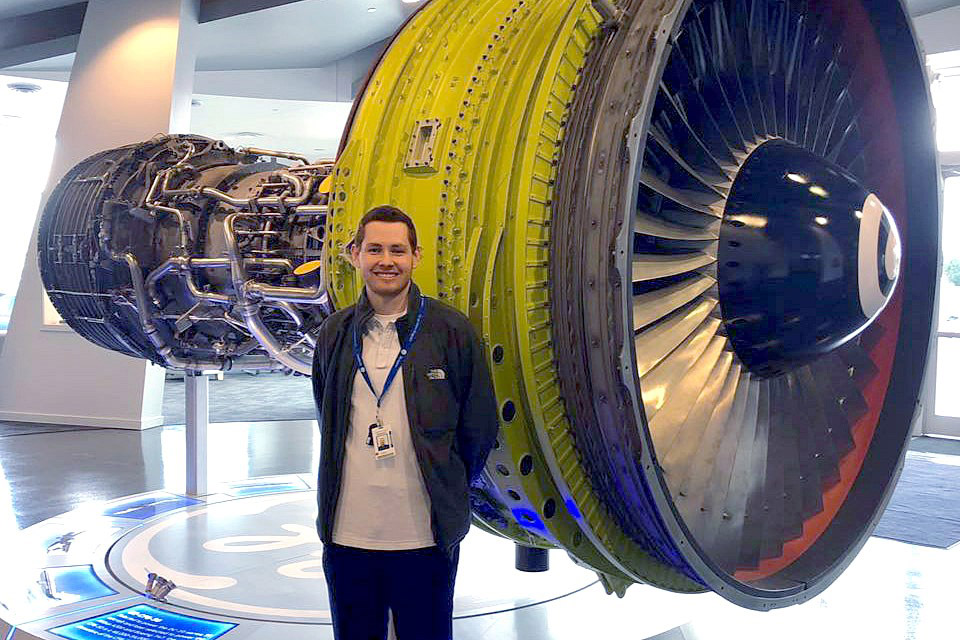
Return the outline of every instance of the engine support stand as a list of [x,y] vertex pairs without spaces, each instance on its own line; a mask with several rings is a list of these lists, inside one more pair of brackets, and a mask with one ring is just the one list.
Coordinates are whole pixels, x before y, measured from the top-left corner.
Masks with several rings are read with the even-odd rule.
[[186,493],[191,496],[207,495],[208,471],[208,435],[209,413],[209,388],[207,375],[188,373],[185,377],[186,392],[185,396],[186,438]]

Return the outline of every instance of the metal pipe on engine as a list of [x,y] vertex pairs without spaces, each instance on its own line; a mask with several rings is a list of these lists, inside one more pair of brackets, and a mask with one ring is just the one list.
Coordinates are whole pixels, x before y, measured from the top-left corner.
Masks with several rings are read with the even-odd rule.
[[[202,300],[218,304],[231,304],[239,301],[226,294],[203,291],[195,281],[190,270],[194,268],[230,268],[230,258],[192,258],[179,256],[170,258],[150,273],[145,282],[147,291],[155,305],[159,306],[160,302],[157,284],[162,278],[175,271],[182,273],[184,281],[190,294],[197,300]],[[280,267],[292,272],[293,266],[290,260],[283,258],[243,258],[242,263],[250,265]],[[290,307],[297,316],[298,327],[302,325],[302,317],[296,310]]]
[[[242,262],[246,265],[281,267],[291,271],[294,269],[292,261],[285,258],[257,258],[245,257]],[[189,267],[203,269],[226,268],[230,268],[230,263],[229,258],[224,257],[222,258],[189,258]]]
[[[304,179],[289,172],[285,171],[280,171],[277,174],[280,179],[293,187],[293,196],[296,198],[301,197],[306,193],[308,182],[305,182]],[[312,181],[312,176],[308,179]]]
[[285,302],[274,302],[271,304],[263,305],[265,306],[278,309],[287,315],[296,325],[298,329],[302,327],[304,323],[303,316],[292,304]]
[[198,300],[202,300],[218,304],[233,304],[233,299],[229,295],[204,291],[200,289],[189,270],[185,268],[184,280],[191,295]]
[[192,371],[209,370],[223,370],[229,368],[226,359],[218,361],[189,360],[180,358],[174,354],[172,348],[164,341],[152,319],[153,315],[150,310],[143,275],[137,258],[131,253],[127,252],[121,255],[113,254],[113,259],[119,262],[125,262],[130,272],[136,306],[142,329],[147,337],[155,347],[168,366]]
[[235,307],[239,312],[248,330],[268,352],[281,364],[297,372],[309,375],[312,370],[312,363],[301,359],[285,349],[264,323],[260,315],[259,305],[247,298],[246,286],[248,282],[242,258],[239,251],[234,224],[240,214],[234,213],[227,216],[224,222],[224,237],[231,268],[232,281],[239,300]]
[[296,215],[324,215],[328,213],[329,209],[328,205],[302,205],[295,208],[293,213]]
[[251,281],[247,281],[245,288],[245,293],[256,296],[264,301],[279,302],[293,302],[301,304],[325,304],[327,300],[326,291],[322,284],[312,288],[275,286]]
[[148,210],[155,212],[162,212],[174,216],[177,220],[180,236],[180,246],[183,251],[187,251],[191,244],[193,236],[191,226],[181,210],[163,205],[156,201],[155,197],[158,185],[162,178],[166,179],[170,174],[167,172],[162,172],[156,176],[146,197],[144,203]]
[[242,258],[240,253],[234,226],[234,222],[240,214],[236,213],[232,213],[227,216],[224,221],[224,236],[228,257],[230,261],[232,283],[238,299],[242,298],[247,277]]
[[[248,278],[247,273],[240,255],[234,223],[241,214],[234,213],[227,216],[224,222],[224,237],[232,267],[232,280],[238,299],[254,295],[265,301],[278,302],[295,302],[303,304],[322,304],[326,302],[325,289],[320,285],[313,288],[289,287],[271,285],[256,282]],[[270,259],[258,259],[265,261]]]
[[292,261],[285,258],[244,258],[244,265],[261,266],[283,267],[292,272],[294,268]]
[[245,304],[237,305],[248,329],[261,345],[281,364],[299,373],[309,375],[312,371],[312,362],[303,360],[284,348],[273,334],[266,326],[260,316],[260,309],[258,304]]
[[156,288],[158,281],[174,270],[178,269],[178,262],[179,258],[174,257],[167,260],[149,274],[145,281],[146,289],[149,293],[150,298],[156,306],[159,306],[159,295]]
[[176,271],[184,273],[184,280],[191,295],[198,300],[203,300],[219,304],[230,304],[234,301],[229,295],[202,291],[194,280],[190,271],[190,266],[202,266],[194,265],[194,261],[204,261],[203,266],[207,268],[220,267],[228,267],[230,262],[226,259],[202,259],[182,257],[171,257],[150,273],[146,280],[146,287],[155,305],[159,306],[159,295],[156,287],[158,282],[169,273]]
[[284,174],[300,182],[300,195],[288,196],[272,196],[244,198],[233,197],[222,191],[213,187],[204,187],[199,190],[200,194],[241,209],[249,209],[255,206],[267,206],[298,207],[306,203],[312,194],[313,186],[316,180],[314,176],[309,176],[305,183],[298,177],[288,174]]
[[298,154],[287,152],[268,150],[252,147],[241,148],[237,148],[238,153],[279,158],[290,159],[301,162],[305,165],[309,165],[310,163],[306,157]]

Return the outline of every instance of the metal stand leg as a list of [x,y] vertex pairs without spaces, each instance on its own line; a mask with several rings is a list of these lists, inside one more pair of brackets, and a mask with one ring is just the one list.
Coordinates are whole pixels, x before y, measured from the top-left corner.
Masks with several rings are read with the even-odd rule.
[[515,569],[526,572],[541,572],[549,570],[549,549],[527,547],[523,545],[516,544]]
[[208,457],[207,455],[209,412],[209,395],[208,378],[204,375],[187,374],[185,378],[186,404],[185,410],[186,424],[186,493],[191,496],[201,496],[207,494],[208,471],[207,466]]

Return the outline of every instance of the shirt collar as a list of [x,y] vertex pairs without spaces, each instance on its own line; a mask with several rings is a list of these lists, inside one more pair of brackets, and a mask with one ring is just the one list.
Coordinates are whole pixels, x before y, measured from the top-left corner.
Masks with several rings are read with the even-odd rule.
[[[415,320],[421,301],[422,295],[416,284],[411,280],[408,296],[407,309],[405,314],[396,320],[396,329],[401,339],[405,339]],[[364,286],[358,299],[354,321],[357,328],[365,329],[374,315],[374,310],[370,302]]]
[[401,316],[397,316],[396,314],[389,314],[385,317],[374,314],[368,322],[368,326],[374,325],[382,329],[387,329],[391,326],[394,326]]

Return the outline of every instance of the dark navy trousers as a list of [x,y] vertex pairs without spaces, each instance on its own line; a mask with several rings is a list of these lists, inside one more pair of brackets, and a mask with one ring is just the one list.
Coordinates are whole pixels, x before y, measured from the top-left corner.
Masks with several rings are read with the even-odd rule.
[[453,593],[459,556],[459,546],[449,556],[436,547],[404,551],[376,551],[326,544],[323,551],[323,565],[328,591],[336,640],[384,640],[387,636],[388,610],[392,610],[398,640],[452,640]]

